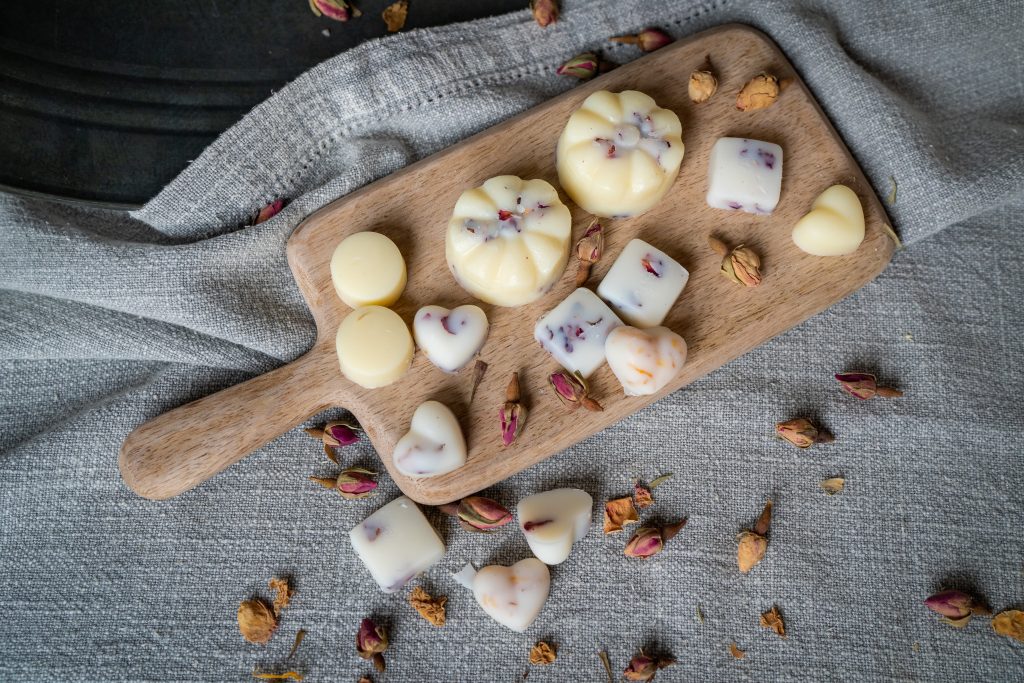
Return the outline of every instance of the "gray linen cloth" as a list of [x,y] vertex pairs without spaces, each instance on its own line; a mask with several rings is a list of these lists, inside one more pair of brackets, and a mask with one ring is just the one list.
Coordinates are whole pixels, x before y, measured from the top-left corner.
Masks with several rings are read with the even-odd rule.
[[[0,195],[0,580],[0,680],[246,681],[254,667],[296,667],[316,681],[354,681],[370,669],[352,647],[359,619],[372,614],[390,628],[389,671],[375,681],[515,681],[525,676],[528,649],[542,637],[558,644],[558,661],[529,671],[530,681],[604,681],[596,652],[607,648],[617,675],[640,647],[679,659],[658,680],[1020,680],[1024,645],[996,635],[982,618],[960,631],[939,623],[921,601],[940,586],[982,592],[996,610],[1024,606],[1020,387],[1024,381],[1020,211],[1024,210],[1024,5],[1019,2],[886,2],[599,0],[567,3],[562,21],[541,31],[525,11],[474,23],[413,32],[364,45],[314,68],[265,102],[224,135],[146,207],[131,215]],[[614,62],[638,58],[635,47],[612,44],[606,38],[656,24],[681,37],[731,20],[751,24],[771,35],[797,66],[883,198],[899,183],[891,218],[909,246],[879,278],[854,296],[695,384],[487,492],[511,506],[520,496],[557,486],[582,486],[597,502],[629,492],[632,478],[675,472],[644,518],[689,517],[689,525],[660,556],[644,563],[622,557],[623,539],[593,531],[553,573],[551,596],[535,626],[520,636],[490,621],[447,573],[467,561],[511,563],[529,555],[515,527],[487,536],[468,535],[435,511],[427,511],[448,541],[448,556],[421,581],[428,589],[449,596],[449,624],[438,630],[415,615],[401,596],[380,594],[348,547],[346,530],[397,492],[389,481],[376,499],[349,503],[305,480],[335,471],[308,437],[295,429],[200,488],[165,503],[146,502],[129,493],[119,478],[115,456],[126,433],[151,416],[294,359],[312,343],[315,328],[285,264],[284,243],[301,218],[339,196],[574,86],[553,69],[582,48],[599,48]],[[267,647],[243,643],[235,624],[236,606],[281,574],[293,576],[299,592]],[[735,570],[735,533],[751,524],[768,496],[777,502],[767,559],[746,577]],[[860,402],[840,392],[830,373],[847,368],[871,369],[907,390],[906,399]],[[772,423],[803,414],[823,421],[839,438],[834,444],[800,452],[772,437]],[[253,210],[280,196],[293,200],[279,216],[256,227],[239,229]],[[786,641],[758,626],[758,614],[778,604],[790,631]],[[375,454],[365,442],[344,452],[347,463],[375,466]],[[828,498],[818,482],[845,475],[847,490]],[[292,661],[284,660],[299,627],[310,633]],[[740,662],[729,655],[732,641],[748,654]]]

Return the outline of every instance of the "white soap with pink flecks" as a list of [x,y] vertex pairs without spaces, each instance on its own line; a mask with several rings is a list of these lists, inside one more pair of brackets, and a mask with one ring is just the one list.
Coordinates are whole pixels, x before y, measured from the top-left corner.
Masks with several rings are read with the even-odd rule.
[[723,137],[716,141],[709,157],[707,204],[714,208],[758,214],[771,214],[777,205],[781,194],[783,159],[783,150],[778,144],[743,138]]
[[640,239],[633,239],[625,247],[597,288],[597,294],[608,303],[617,314],[630,325],[642,328],[654,327],[662,323],[687,283],[689,274],[683,266],[663,252]]
[[589,376],[603,364],[605,359],[605,343],[608,333],[623,323],[600,298],[588,289],[578,288],[557,306],[539,319],[535,327],[535,338],[541,345],[558,363],[571,372],[578,372],[585,377]]
[[440,537],[414,502],[406,497],[402,496],[380,508],[349,532],[351,545],[374,579],[385,593],[395,593],[414,577],[437,563],[444,555],[445,547]]

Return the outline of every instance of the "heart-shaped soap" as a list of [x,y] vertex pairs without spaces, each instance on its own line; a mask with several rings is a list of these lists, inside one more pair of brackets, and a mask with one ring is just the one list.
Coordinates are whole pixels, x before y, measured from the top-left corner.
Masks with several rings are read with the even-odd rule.
[[483,310],[474,305],[463,305],[451,310],[435,305],[422,307],[416,314],[413,325],[414,335],[417,345],[422,349],[433,364],[445,372],[456,372],[467,364],[481,349],[486,339],[488,331],[488,320]]
[[426,401],[417,408],[413,415],[409,431],[397,442],[393,456],[393,463],[400,472],[408,476],[424,478],[440,475],[454,470],[466,463],[467,450],[464,436],[456,417],[448,407],[438,401]]
[[606,340],[605,351],[607,362],[628,396],[650,395],[659,391],[678,375],[685,362],[687,354],[687,344],[681,336],[665,327],[643,329],[625,326],[614,329]]
[[812,210],[797,222],[792,231],[792,239],[800,249],[810,254],[820,256],[835,256],[851,254],[861,245],[865,234],[865,221],[863,209],[859,198],[854,191],[843,185],[835,185],[825,190],[812,204]]
[[519,524],[534,555],[543,562],[550,565],[556,565],[567,559],[574,543],[584,537],[590,528],[593,504],[590,494],[578,489],[562,488],[532,495],[520,500],[517,509]]
[[493,565],[482,568],[475,575],[472,585],[474,597],[486,613],[497,622],[517,632],[524,632],[538,616],[549,594],[550,576],[547,565],[535,558],[527,558],[509,567]]

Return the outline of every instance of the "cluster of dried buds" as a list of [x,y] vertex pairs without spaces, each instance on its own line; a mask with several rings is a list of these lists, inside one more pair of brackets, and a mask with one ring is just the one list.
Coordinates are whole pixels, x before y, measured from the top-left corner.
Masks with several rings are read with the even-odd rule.
[[889,387],[879,386],[875,375],[862,372],[848,372],[835,374],[835,379],[839,381],[844,391],[860,399],[866,400],[874,397],[895,398],[904,396],[902,391]]
[[627,543],[623,553],[627,556],[647,559],[661,552],[667,542],[677,535],[687,522],[686,517],[678,522],[660,527],[646,526],[637,530]]
[[738,544],[737,561],[738,567],[742,573],[747,573],[764,558],[768,542],[767,535],[771,522],[772,501],[769,499],[755,524],[751,529],[742,531],[738,537]]
[[583,236],[576,244],[576,252],[579,262],[576,280],[576,286],[581,287],[585,284],[590,274],[592,266],[601,259],[604,249],[604,237],[602,225],[595,219],[587,229]]
[[636,681],[647,682],[653,680],[658,671],[676,663],[675,659],[670,657],[666,658],[659,658],[648,655],[641,649],[639,653],[632,658],[623,673],[624,678],[630,681]]
[[925,605],[931,610],[942,615],[942,621],[958,628],[964,628],[973,616],[991,616],[992,612],[984,601],[961,591],[950,590],[934,594],[925,600]]
[[603,411],[601,404],[589,395],[589,387],[586,381],[579,372],[571,373],[565,370],[561,370],[550,375],[549,382],[558,397],[565,405],[574,410],[581,406],[588,410],[596,412]]
[[388,646],[388,640],[386,630],[381,626],[376,625],[374,621],[368,618],[364,618],[361,623],[356,638],[357,653],[361,658],[371,660],[377,671],[384,672],[386,667],[383,655]]
[[832,434],[826,430],[815,425],[808,418],[797,418],[776,424],[775,431],[778,436],[799,448],[807,448],[816,443],[829,443],[835,440]]
[[336,478],[318,477],[309,477],[310,480],[328,489],[336,489],[342,497],[350,500],[366,498],[375,494],[378,487],[378,483],[375,478],[377,473],[367,469],[356,467],[344,469]]
[[760,285],[762,280],[760,269],[761,265],[760,256],[750,248],[741,244],[735,248],[731,249],[722,241],[712,236],[708,236],[709,247],[722,257],[721,272],[726,278],[736,283],[749,287],[755,287]]
[[518,372],[513,372],[506,393],[506,401],[499,410],[499,415],[502,440],[503,445],[507,447],[514,443],[524,428],[527,415],[527,411],[521,400]]
[[438,507],[445,513],[458,518],[461,526],[468,531],[477,532],[489,532],[507,524],[512,520],[512,515],[509,510],[493,499],[475,495],[464,498],[456,503],[449,503]]

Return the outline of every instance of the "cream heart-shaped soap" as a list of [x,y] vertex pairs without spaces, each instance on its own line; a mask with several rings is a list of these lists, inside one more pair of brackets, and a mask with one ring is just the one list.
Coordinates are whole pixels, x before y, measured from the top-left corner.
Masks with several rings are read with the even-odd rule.
[[677,376],[685,362],[687,354],[687,344],[681,336],[665,327],[641,329],[625,326],[614,329],[608,336],[605,345],[606,358],[610,368],[620,382],[627,396],[649,395],[658,392]]
[[426,401],[417,408],[413,415],[409,431],[397,442],[393,456],[393,463],[400,472],[408,476],[423,478],[441,475],[459,468],[466,462],[467,450],[464,436],[456,417],[448,407],[438,401]]
[[549,565],[556,565],[567,559],[574,543],[584,537],[590,528],[593,504],[590,494],[578,489],[562,488],[528,496],[519,502],[517,509],[520,528],[524,534],[531,550],[538,559]]
[[792,240],[802,250],[815,256],[835,256],[851,254],[859,247],[865,237],[865,221],[863,209],[859,198],[854,191],[844,185],[835,185],[825,190],[813,203],[811,211],[798,221],[792,232]]
[[463,305],[451,310],[435,305],[422,307],[416,314],[413,325],[414,335],[417,345],[422,349],[433,364],[445,372],[456,372],[467,364],[481,349],[486,339],[488,331],[488,320],[483,310],[474,305]]
[[486,613],[497,622],[517,632],[524,632],[538,616],[549,594],[550,576],[547,565],[535,558],[527,558],[509,567],[497,565],[486,566],[475,573],[472,583],[474,597]]

